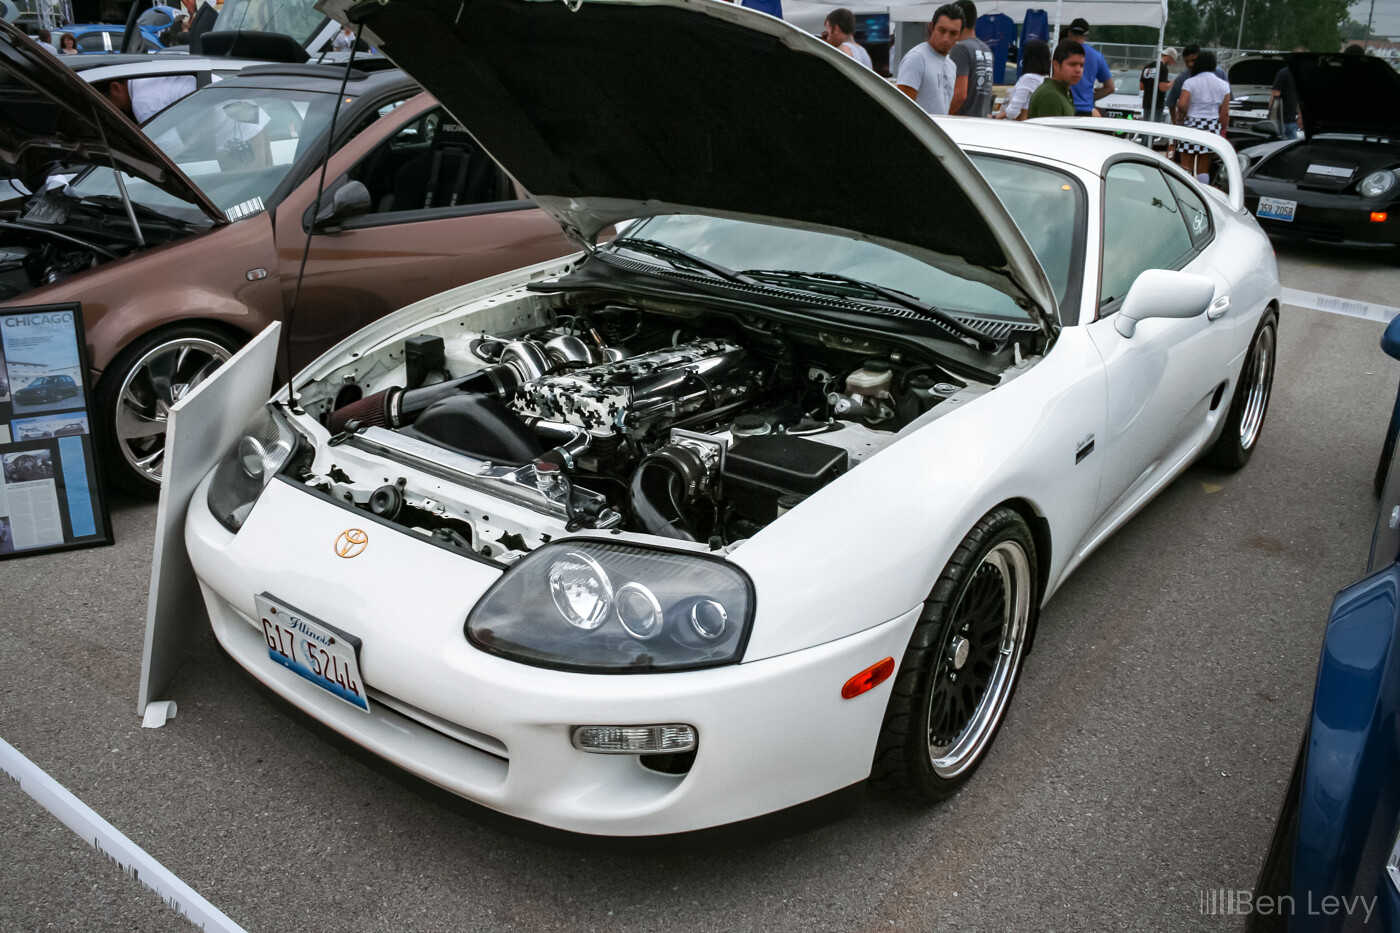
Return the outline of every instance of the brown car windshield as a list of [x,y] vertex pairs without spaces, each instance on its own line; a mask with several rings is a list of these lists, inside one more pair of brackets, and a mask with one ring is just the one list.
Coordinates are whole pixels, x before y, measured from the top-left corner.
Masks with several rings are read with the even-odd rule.
[[[143,132],[231,219],[272,206],[269,202],[279,184],[327,127],[337,97],[333,93],[212,85],[176,102],[144,125]],[[131,200],[170,216],[191,220],[204,215],[187,203],[145,181],[123,173]],[[80,197],[119,197],[119,190],[111,170],[90,170],[71,186]]]

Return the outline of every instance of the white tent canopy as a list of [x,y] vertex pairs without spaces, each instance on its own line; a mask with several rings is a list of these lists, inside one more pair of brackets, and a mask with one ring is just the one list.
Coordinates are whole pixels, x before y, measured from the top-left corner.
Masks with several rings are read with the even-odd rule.
[[[1083,17],[1093,25],[1120,25],[1147,26],[1161,29],[1167,17],[1167,0],[1064,0],[1058,3],[1054,0],[976,0],[978,16],[1003,12],[1020,26],[1028,9],[1046,10],[1053,28],[1055,23]],[[826,15],[833,9],[844,6],[858,13],[889,13],[893,22],[927,22],[941,3],[924,0],[887,0],[875,3],[866,2],[824,3],[807,0],[783,0],[784,19],[813,34],[820,34]]]

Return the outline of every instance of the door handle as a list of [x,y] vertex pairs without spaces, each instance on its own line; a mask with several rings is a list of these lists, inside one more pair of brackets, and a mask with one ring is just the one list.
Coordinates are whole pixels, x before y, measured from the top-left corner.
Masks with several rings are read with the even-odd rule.
[[1208,308],[1206,313],[1209,320],[1215,320],[1221,317],[1229,310],[1230,304],[1230,298],[1227,296],[1216,299]]

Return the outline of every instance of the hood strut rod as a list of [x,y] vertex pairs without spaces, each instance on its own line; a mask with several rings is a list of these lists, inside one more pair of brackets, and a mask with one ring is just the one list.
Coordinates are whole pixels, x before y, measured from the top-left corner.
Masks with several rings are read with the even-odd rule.
[[102,138],[103,145],[107,152],[124,208],[132,228],[138,247],[144,248],[146,243],[121,173],[118,168],[98,112],[94,106],[94,121]]

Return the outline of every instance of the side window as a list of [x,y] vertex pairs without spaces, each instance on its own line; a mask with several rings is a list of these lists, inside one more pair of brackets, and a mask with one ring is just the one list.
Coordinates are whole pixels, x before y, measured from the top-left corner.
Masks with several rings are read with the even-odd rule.
[[1105,178],[1104,241],[1099,301],[1100,308],[1122,299],[1140,273],[1148,269],[1177,269],[1193,248],[1181,207],[1157,167],[1135,162],[1121,162],[1111,166]]
[[362,159],[348,175],[366,185],[371,197],[371,215],[378,215],[440,209],[446,212],[468,206],[517,200],[507,177],[452,117],[437,106],[411,120]]
[[1209,212],[1206,205],[1199,196],[1186,185],[1174,177],[1166,175],[1168,182],[1179,203],[1194,247],[1198,249],[1202,248],[1210,241],[1212,233]]
[[83,34],[76,39],[76,43],[79,49],[83,52],[101,52],[106,51],[105,38],[105,33],[98,31],[94,31]]

